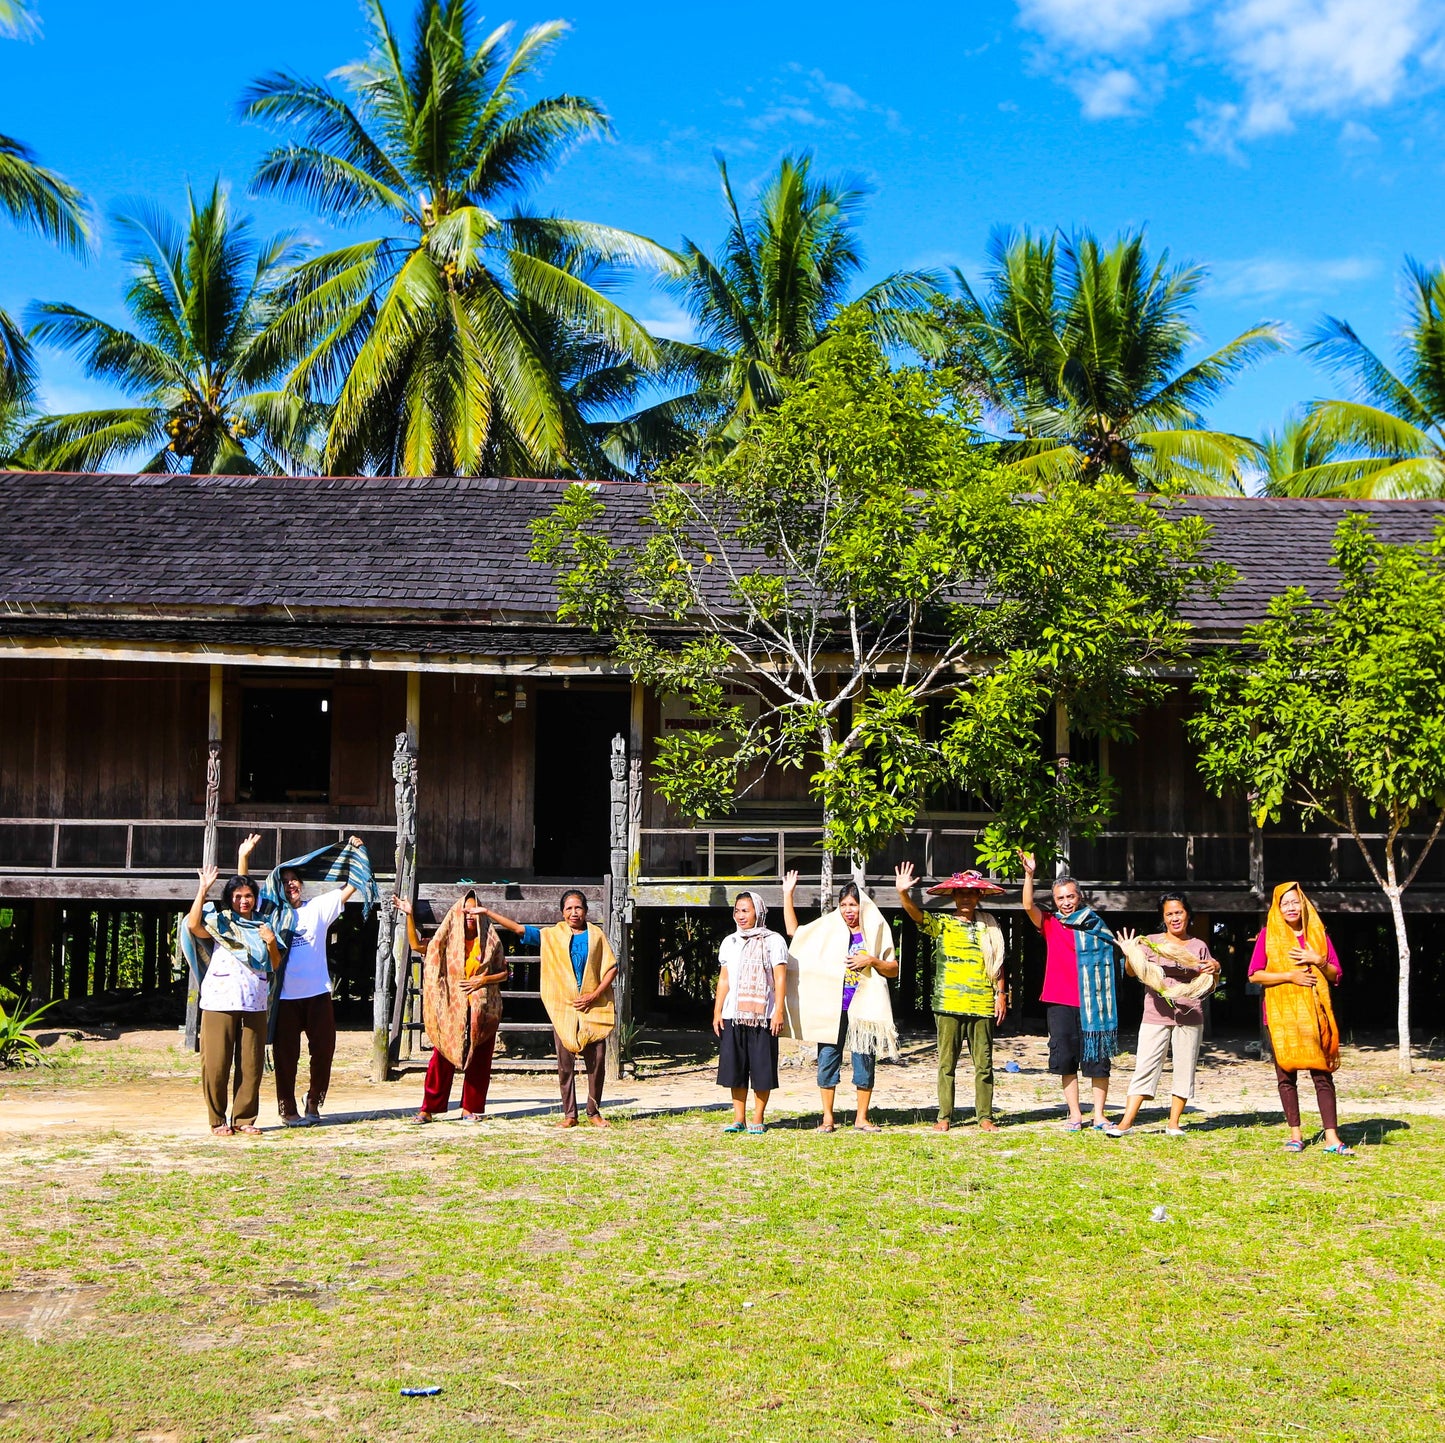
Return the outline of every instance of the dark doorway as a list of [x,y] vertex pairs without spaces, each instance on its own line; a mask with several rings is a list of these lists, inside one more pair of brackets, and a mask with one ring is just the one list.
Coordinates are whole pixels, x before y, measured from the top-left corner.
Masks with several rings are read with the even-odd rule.
[[601,877],[608,869],[611,741],[615,735],[629,735],[630,698],[627,692],[576,689],[540,691],[537,695],[535,770],[535,834],[534,873],[539,876],[575,879]]
[[267,803],[326,803],[329,798],[331,771],[331,693],[329,688],[247,687],[242,692],[240,753],[237,794],[240,801]]

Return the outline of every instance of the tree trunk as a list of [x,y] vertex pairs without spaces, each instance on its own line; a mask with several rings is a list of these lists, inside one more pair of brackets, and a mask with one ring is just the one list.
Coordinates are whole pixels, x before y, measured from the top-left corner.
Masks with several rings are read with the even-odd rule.
[[1398,957],[1398,1069],[1403,1074],[1409,1074],[1412,1070],[1409,1010],[1410,950],[1401,900],[1401,889],[1398,884],[1393,849],[1387,845],[1386,862],[1388,884],[1385,889],[1395,928]]

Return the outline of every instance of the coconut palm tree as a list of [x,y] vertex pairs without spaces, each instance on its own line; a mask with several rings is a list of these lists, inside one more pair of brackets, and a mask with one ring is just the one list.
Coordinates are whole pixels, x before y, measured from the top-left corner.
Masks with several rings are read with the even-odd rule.
[[[20,141],[0,134],[0,210],[6,211],[17,226],[34,231],[73,253],[84,255],[89,246],[89,227],[82,195],[55,173],[40,165],[34,154]],[[0,408],[4,408],[10,431],[33,399],[36,377],[33,353],[23,330],[7,312],[0,308]]]
[[868,190],[859,183],[813,176],[811,155],[786,156],[763,184],[751,213],[743,215],[723,157],[717,159],[729,229],[715,256],[685,239],[686,273],[673,283],[694,326],[695,342],[662,346],[662,379],[674,383],[676,394],[632,416],[609,433],[613,446],[639,459],[676,450],[704,430],[723,440],[735,439],[752,415],[777,403],[788,382],[806,373],[810,358],[839,314],[851,304],[867,318],[868,328],[883,346],[911,345],[930,353],[942,339],[930,316],[939,277],[927,272],[896,272],[849,300],[864,263],[856,222]]
[[247,219],[234,217],[218,184],[200,201],[188,190],[186,223],[182,227],[151,206],[115,218],[129,244],[125,256],[133,275],[125,295],[135,330],[122,329],[66,303],[47,303],[31,306],[32,335],[80,357],[90,378],[110,382],[137,400],[136,405],[45,417],[31,432],[30,447],[54,469],[98,470],[139,451],[143,471],[186,471],[211,474],[308,469],[318,416],[273,387],[293,358],[276,349],[267,331],[275,315],[279,286],[304,253],[288,234],[257,242]]
[[1045,485],[1070,476],[1089,481],[1110,473],[1142,488],[1213,492],[1237,492],[1260,456],[1256,441],[1204,428],[1203,410],[1241,370],[1282,346],[1276,326],[1258,324],[1212,353],[1186,366],[1185,357],[1198,340],[1189,318],[1205,272],[1197,266],[1169,266],[1167,251],[1151,263],[1142,233],[1125,235],[1105,249],[1092,234],[1036,236],[1026,231],[997,233],[990,243],[991,269],[983,296],[956,270],[957,299],[944,308],[943,317],[957,338],[948,358],[979,387],[986,405],[1001,418],[1003,460],[1031,482]]
[[1257,479],[1264,496],[1285,497],[1300,494],[1295,488],[1294,478],[1300,473],[1340,458],[1341,448],[1326,439],[1301,416],[1292,413],[1279,431],[1266,431],[1259,441],[1260,452]]
[[1445,271],[1407,259],[1404,273],[1407,322],[1400,342],[1398,370],[1393,370],[1361,340],[1348,322],[1327,316],[1305,349],[1352,383],[1353,398],[1317,401],[1308,408],[1305,423],[1318,452],[1281,481],[1282,494],[1391,498],[1445,497]]
[[[608,133],[608,119],[591,100],[563,94],[524,104],[520,88],[568,27],[558,21],[535,26],[508,53],[506,26],[473,43],[475,12],[471,0],[418,0],[409,47],[399,41],[380,0],[367,0],[374,45],[368,59],[339,71],[351,99],[325,84],[273,73],[252,85],[242,107],[247,118],[291,130],[297,139],[265,156],[254,178],[256,191],[305,201],[322,214],[349,223],[385,220],[391,233],[339,248],[306,264],[296,278],[291,305],[277,324],[283,348],[305,332],[317,337],[288,380],[294,395],[336,401],[325,445],[325,466],[332,471],[371,469],[407,474],[478,473],[502,468],[568,475],[578,467],[574,441],[584,421],[538,327],[593,339],[638,367],[656,365],[658,349],[643,327],[584,277],[592,264],[677,268],[677,258],[647,239],[610,227],[528,212],[522,199],[576,141]],[[549,259],[548,251],[572,254],[571,266]]]

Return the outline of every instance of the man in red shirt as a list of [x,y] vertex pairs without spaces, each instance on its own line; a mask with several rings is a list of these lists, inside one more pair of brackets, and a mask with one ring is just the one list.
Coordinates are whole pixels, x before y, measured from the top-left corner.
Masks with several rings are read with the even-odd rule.
[[1040,999],[1046,1006],[1049,1042],[1049,1070],[1059,1075],[1069,1112],[1067,1131],[1083,1131],[1078,1075],[1081,1070],[1090,1077],[1093,1093],[1093,1129],[1102,1131],[1107,1127],[1106,1108],[1110,1074],[1109,1046],[1102,1055],[1088,1056],[1081,1016],[1081,996],[1077,930],[1061,922],[1060,915],[1071,918],[1086,908],[1077,883],[1071,878],[1060,878],[1051,885],[1055,912],[1045,912],[1034,901],[1035,857],[1030,853],[1020,852],[1024,875],[1021,905],[1044,939],[1046,950],[1045,977]]

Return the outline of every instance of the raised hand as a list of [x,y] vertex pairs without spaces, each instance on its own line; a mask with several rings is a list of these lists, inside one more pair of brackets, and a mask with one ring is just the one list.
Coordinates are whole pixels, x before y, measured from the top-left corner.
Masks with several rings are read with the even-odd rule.
[[362,838],[356,835],[353,835],[348,838],[348,845],[354,848],[361,848],[364,844]]
[[1018,855],[1026,874],[1032,876],[1036,870],[1036,861],[1033,853],[1018,849]]
[[800,874],[797,868],[786,872],[783,879],[783,891],[785,895],[792,895],[797,889]]
[[411,916],[413,912],[413,905],[410,900],[399,896],[393,896],[392,901],[395,908],[405,915]]
[[258,833],[253,833],[246,836],[240,844],[238,850],[238,857],[242,863],[248,860],[252,852],[262,839],[262,835]]
[[214,865],[207,865],[199,869],[197,874],[200,884],[200,892],[203,897],[216,882],[219,876],[219,869]]
[[915,871],[911,862],[906,861],[895,867],[895,886],[900,896],[910,892],[917,880]]

